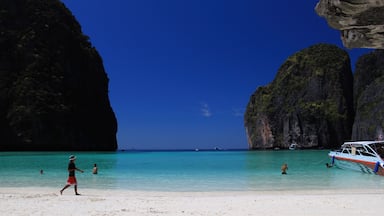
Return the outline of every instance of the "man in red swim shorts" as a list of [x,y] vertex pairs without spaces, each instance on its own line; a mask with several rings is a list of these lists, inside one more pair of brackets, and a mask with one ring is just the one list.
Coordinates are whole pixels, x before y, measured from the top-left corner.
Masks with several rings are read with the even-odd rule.
[[82,174],[84,171],[77,168],[74,162],[76,158],[74,155],[72,155],[69,157],[70,163],[69,161],[68,168],[69,176],[67,180],[67,184],[64,186],[62,190],[60,190],[60,194],[62,194],[64,190],[72,185],[74,185],[74,190],[76,195],[80,195],[77,191],[77,181],[75,176],[75,172],[76,170],[81,172]]

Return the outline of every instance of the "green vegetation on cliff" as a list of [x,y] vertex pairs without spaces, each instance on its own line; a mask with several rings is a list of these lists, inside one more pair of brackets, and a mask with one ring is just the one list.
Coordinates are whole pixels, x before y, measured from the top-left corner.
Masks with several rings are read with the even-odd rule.
[[[346,52],[333,45],[318,44],[296,53],[288,58],[280,68],[273,82],[267,86],[258,88],[248,104],[245,116],[245,122],[250,148],[259,149],[278,147],[286,148],[291,143],[297,143],[304,148],[327,147],[337,144],[350,136],[353,117],[352,76],[349,57]],[[267,136],[264,131],[271,131]],[[260,140],[255,137],[266,137]]]
[[359,58],[356,64],[356,69],[354,77],[354,101],[356,113],[355,120],[353,125],[352,140],[368,140],[377,139],[383,135],[384,121],[384,94],[383,96],[384,88],[384,50],[376,50]]

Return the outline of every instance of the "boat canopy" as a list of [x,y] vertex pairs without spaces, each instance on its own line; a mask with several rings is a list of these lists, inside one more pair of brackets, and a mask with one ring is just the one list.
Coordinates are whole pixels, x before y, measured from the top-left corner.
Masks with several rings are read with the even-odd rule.
[[380,158],[384,158],[384,141],[359,141],[355,142],[345,142],[341,147],[340,152],[355,155],[359,155],[376,157],[379,156]]

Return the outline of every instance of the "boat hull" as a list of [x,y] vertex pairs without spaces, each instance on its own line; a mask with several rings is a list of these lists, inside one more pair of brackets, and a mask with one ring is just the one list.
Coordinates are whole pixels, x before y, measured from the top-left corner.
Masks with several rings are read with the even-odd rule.
[[379,175],[384,176],[384,170],[382,166],[376,162],[370,161],[356,160],[348,158],[345,158],[333,155],[330,155],[331,161],[332,159],[332,164],[339,168],[344,169],[352,170],[369,174],[375,174]]

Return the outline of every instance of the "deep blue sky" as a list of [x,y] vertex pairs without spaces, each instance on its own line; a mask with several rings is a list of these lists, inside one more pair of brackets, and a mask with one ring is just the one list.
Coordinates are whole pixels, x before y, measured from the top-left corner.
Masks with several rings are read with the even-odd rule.
[[[96,0],[61,0],[71,11],[82,27],[83,33],[87,35],[102,57],[106,71],[110,80],[109,93],[111,104],[118,120],[118,139],[119,149],[180,149],[247,148],[243,119],[244,111],[250,97],[258,87],[270,83],[274,78],[279,68],[289,56],[302,49],[318,43],[331,43],[343,48],[338,31],[330,28],[324,19],[319,17],[314,10],[317,0],[290,1],[285,0],[269,1],[245,0],[112,0],[108,1]],[[353,49],[349,50],[353,63],[359,55],[371,51],[366,49]]]

